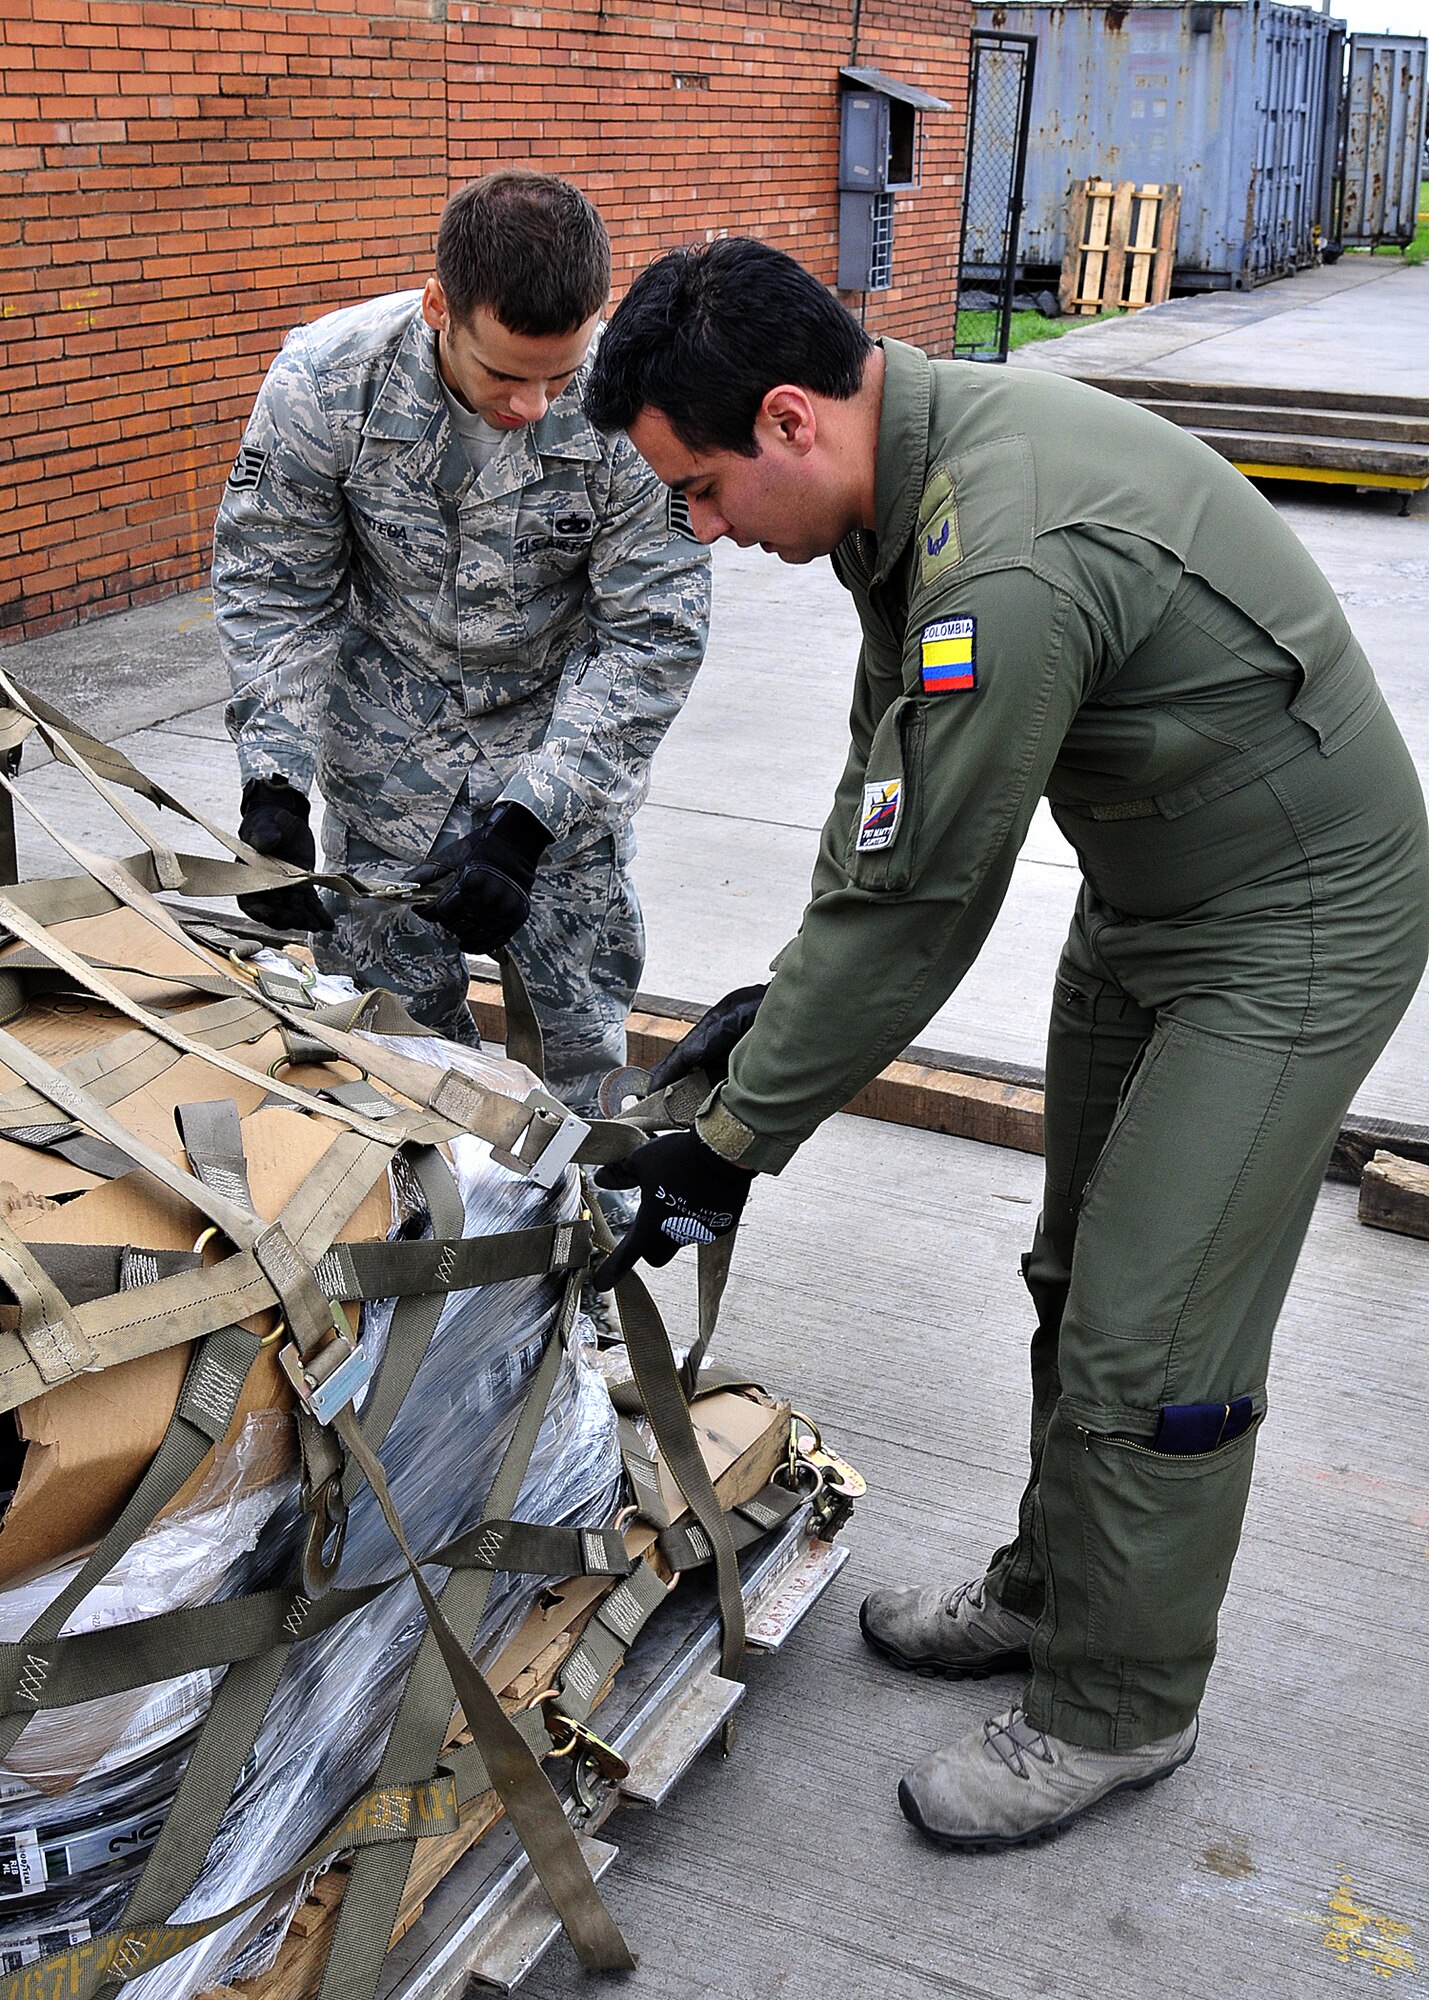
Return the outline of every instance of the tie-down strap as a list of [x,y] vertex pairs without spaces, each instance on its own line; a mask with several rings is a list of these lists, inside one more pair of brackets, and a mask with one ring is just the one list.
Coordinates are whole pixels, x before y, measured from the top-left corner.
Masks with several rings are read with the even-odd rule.
[[[584,1219],[483,1237],[335,1244],[315,1261],[314,1272],[323,1295],[332,1300],[363,1301],[448,1292],[583,1269],[590,1257],[591,1227]],[[191,1251],[40,1242],[26,1245],[35,1262],[57,1286],[71,1306],[91,1302],[118,1292],[127,1274],[129,1288],[203,1268],[201,1256]]]
[[[59,1637],[47,1634],[42,1652],[33,1640],[0,1645],[0,1716],[33,1714],[123,1692],[181,1674],[220,1668],[309,1640],[363,1608],[404,1578],[400,1572],[361,1586],[335,1586],[319,1598],[289,1587],[184,1608],[115,1626]],[[607,1576],[621,1579],[594,1615],[609,1636],[628,1646],[639,1627],[629,1622],[636,1609],[646,1618],[666,1592],[640,1575],[649,1562],[629,1555],[622,1534],[613,1528],[551,1526],[490,1518],[419,1559],[425,1568],[526,1572],[554,1577]],[[787,1519],[806,1498],[772,1483],[727,1515],[735,1549],[742,1549]],[[697,1523],[666,1530],[658,1539],[660,1554],[680,1569],[713,1560],[713,1546]],[[603,1679],[613,1668],[609,1644],[593,1633],[586,1653],[600,1652]]]

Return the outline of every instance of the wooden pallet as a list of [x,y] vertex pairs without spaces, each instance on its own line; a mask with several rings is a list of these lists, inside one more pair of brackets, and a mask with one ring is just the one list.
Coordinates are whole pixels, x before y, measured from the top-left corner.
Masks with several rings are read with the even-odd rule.
[[[726,1508],[752,1496],[768,1482],[787,1449],[791,1409],[753,1390],[703,1397],[693,1411],[696,1432],[717,1493]],[[487,1675],[507,1710],[517,1712],[550,1684],[601,1599],[613,1585],[609,1578],[580,1578],[546,1591]],[[317,1992],[336,1916],[349,1877],[346,1863],[340,1859],[319,1878],[296,1914],[273,1967],[257,1977],[206,1990],[197,2000],[309,2000]],[[495,1793],[485,1793],[462,1808],[459,1832],[417,1842],[391,1943],[395,1944],[421,1915],[427,1897],[463,1856],[503,1815]],[[688,1513],[685,1502],[662,1464],[662,1487],[673,1522]],[[626,1537],[631,1553],[642,1553],[654,1539],[651,1529],[637,1524]],[[458,1709],[449,1743],[469,1741]]]
[[1088,317],[1115,307],[1133,311],[1165,301],[1169,296],[1174,263],[1181,191],[1179,184],[1114,183],[1095,177],[1074,184],[1067,203],[1066,243],[1059,292],[1063,313]]

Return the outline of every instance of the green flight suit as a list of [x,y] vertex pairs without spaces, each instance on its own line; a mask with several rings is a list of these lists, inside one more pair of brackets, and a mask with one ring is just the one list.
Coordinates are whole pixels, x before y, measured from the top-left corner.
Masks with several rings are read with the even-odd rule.
[[[1329,585],[1267,501],[1201,442],[1130,404],[1054,376],[940,362],[889,340],[877,462],[877,533],[849,536],[833,557],[863,623],[849,762],[824,831],[806,916],[698,1129],[725,1156],[777,1173],[806,1136],[916,1037],[972,964],[1003,898],[1036,802],[1044,793],[1080,861],[1084,881],[1057,981],[1047,1061],[1045,1202],[1024,1272],[1034,1300],[1032,1474],[1014,1542],[993,1558],[993,1589],[1006,1606],[1037,1617],[1026,1711],[1035,1725],[1089,1747],[1130,1747],[1183,1728],[1200,1704],[1249,1485],[1273,1329],[1343,1112],[1412,996],[1429,952],[1429,834],[1414,768]],[[1242,1434],[1196,1447],[1166,1425],[1234,1405]]]

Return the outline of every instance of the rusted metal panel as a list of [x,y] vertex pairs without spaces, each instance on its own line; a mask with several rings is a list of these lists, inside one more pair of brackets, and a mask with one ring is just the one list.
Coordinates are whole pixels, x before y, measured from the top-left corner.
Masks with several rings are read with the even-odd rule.
[[1416,234],[1417,202],[1426,114],[1426,59],[1429,43],[1424,37],[1359,34],[1351,36],[1346,111],[1341,241],[1347,245],[1408,244]]
[[1063,261],[1065,201],[1072,182],[1093,176],[1182,186],[1176,261],[1178,286],[1248,286],[1311,263],[1328,224],[1329,173],[1335,146],[1343,24],[1324,14],[1267,0],[1215,0],[1215,4],[1106,5],[1103,0],[1064,0],[1060,3],[979,7],[978,24],[1038,36],[1038,56],[1020,252],[1024,265],[1051,269]]

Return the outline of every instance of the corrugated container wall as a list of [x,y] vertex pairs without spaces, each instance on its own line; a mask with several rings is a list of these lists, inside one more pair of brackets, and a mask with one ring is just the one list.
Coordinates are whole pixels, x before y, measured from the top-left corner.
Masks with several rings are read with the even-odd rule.
[[1069,0],[1065,4],[979,7],[978,26],[1035,35],[1038,43],[1019,261],[1048,275],[1062,263],[1066,196],[1073,180],[1094,176],[1145,183],[1180,183],[1182,191],[1176,261],[1177,288],[1250,286],[1313,262],[1318,233],[1327,233],[1344,26],[1321,13],[1261,0],[1219,0],[1219,4],[1107,5]]
[[1342,238],[1345,244],[1410,243],[1416,234],[1419,185],[1426,118],[1426,40],[1417,37],[1359,34],[1352,37],[1346,114]]

